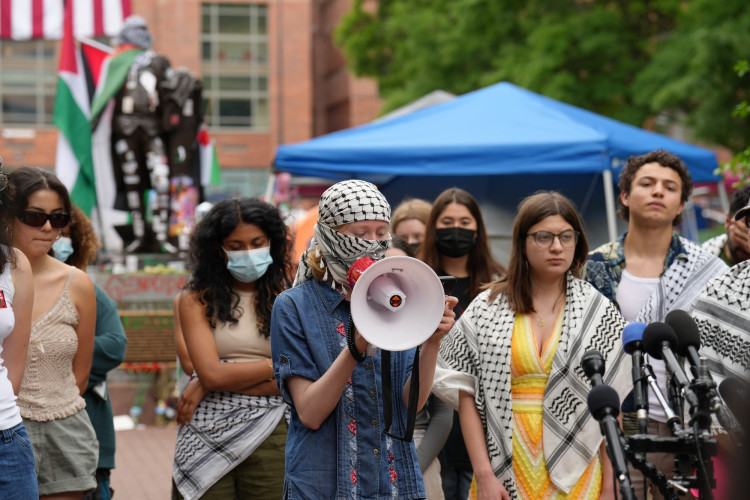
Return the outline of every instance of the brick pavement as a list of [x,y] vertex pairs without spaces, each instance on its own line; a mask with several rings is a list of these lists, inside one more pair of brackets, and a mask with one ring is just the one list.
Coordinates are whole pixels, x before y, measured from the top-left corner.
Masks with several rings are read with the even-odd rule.
[[169,500],[171,495],[171,469],[176,439],[177,427],[167,427],[151,426],[141,429],[116,431],[116,447],[115,468],[112,473],[111,480],[111,485],[115,492],[114,500]]

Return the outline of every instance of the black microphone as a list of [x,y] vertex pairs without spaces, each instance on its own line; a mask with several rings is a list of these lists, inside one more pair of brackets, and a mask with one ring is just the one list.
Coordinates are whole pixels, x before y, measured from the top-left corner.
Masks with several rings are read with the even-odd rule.
[[645,329],[643,335],[643,346],[647,353],[656,359],[662,359],[665,363],[666,369],[681,393],[692,407],[697,408],[699,403],[698,398],[689,387],[689,381],[682,367],[678,361],[674,353],[678,345],[678,337],[672,327],[664,323],[655,322],[648,325]]
[[603,379],[603,375],[605,371],[605,361],[601,353],[595,350],[591,350],[585,352],[581,359],[581,366],[586,376],[591,381],[592,387],[595,387],[604,384]]
[[[690,314],[682,310],[676,309],[668,313],[664,321],[672,327],[675,332],[679,332],[678,335],[679,343],[677,351],[679,355],[687,358],[691,366],[691,370],[695,378],[699,377],[699,369],[701,366],[701,358],[698,351],[700,347],[700,332],[698,326]],[[728,431],[735,427],[726,411],[722,402],[718,395],[712,389],[710,392],[710,407],[711,411],[715,412],[720,424]],[[713,379],[710,374],[706,370],[706,375],[713,386]]]
[[643,335],[646,325],[641,322],[631,322],[625,326],[622,337],[623,347],[626,353],[631,355],[632,359],[632,376],[634,387],[634,401],[638,424],[639,434],[648,434],[648,408],[647,387],[644,382],[643,369],[643,346],[642,341]]
[[700,333],[697,325],[691,316],[687,312],[677,309],[668,313],[665,319],[665,323],[669,325],[678,334],[678,344],[676,348],[677,353],[682,356],[687,358],[691,366],[692,375],[697,378],[700,364],[700,357],[698,353],[700,346]]
[[617,419],[619,413],[620,403],[618,395],[612,387],[603,384],[594,386],[587,397],[589,410],[593,416],[600,424],[601,431],[606,441],[606,450],[612,464],[615,476],[620,486],[620,492],[623,499],[635,499],[627,467],[626,454],[620,438],[620,430]]

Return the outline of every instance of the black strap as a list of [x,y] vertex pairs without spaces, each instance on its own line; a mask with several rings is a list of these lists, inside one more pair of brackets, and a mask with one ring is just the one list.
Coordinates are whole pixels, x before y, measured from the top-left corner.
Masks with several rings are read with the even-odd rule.
[[361,353],[357,350],[354,335],[354,328],[353,317],[350,315],[346,332],[346,339],[348,348],[352,356],[357,362],[361,362],[365,360],[367,356],[367,353]]
[[385,434],[395,439],[403,441],[412,441],[415,422],[416,418],[419,395],[419,358],[420,350],[417,346],[415,353],[412,369],[407,415],[407,425],[404,436],[398,436],[390,432],[392,424],[392,405],[393,403],[391,371],[391,352],[386,350],[381,350],[381,360],[383,397],[385,425]]

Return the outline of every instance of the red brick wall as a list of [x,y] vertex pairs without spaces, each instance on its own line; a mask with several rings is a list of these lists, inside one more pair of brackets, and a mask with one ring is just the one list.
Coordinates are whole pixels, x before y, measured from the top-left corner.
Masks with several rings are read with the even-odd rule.
[[366,123],[377,117],[382,103],[379,98],[377,84],[371,79],[358,78],[348,71],[344,57],[334,42],[333,31],[343,15],[351,9],[352,0],[318,0],[314,19],[315,25],[315,83],[315,133],[318,135]]

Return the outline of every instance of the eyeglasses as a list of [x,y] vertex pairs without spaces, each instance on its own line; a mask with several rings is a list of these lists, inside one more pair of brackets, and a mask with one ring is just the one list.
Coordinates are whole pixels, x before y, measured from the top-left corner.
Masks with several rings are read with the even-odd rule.
[[42,228],[48,220],[52,228],[57,229],[61,229],[67,226],[70,221],[70,215],[65,213],[56,213],[48,214],[43,212],[31,211],[24,211],[18,215],[18,219],[26,225],[37,228]]
[[536,244],[542,248],[549,248],[553,243],[556,236],[559,239],[560,243],[563,247],[569,248],[575,246],[580,235],[579,231],[567,230],[557,234],[546,231],[538,231],[525,235],[528,237],[533,237]]

